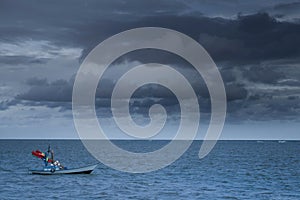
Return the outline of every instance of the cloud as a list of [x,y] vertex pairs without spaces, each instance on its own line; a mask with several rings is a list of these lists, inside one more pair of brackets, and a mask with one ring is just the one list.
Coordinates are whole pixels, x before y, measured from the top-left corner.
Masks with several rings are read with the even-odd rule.
[[297,22],[300,18],[299,10],[300,8],[300,2],[298,1],[295,1],[291,2],[283,2],[276,5],[268,9],[269,12],[276,16],[279,16],[280,21],[281,20],[285,20]]
[[[74,80],[74,77],[68,81],[64,80],[59,80],[50,82],[46,79],[42,79],[34,77],[27,80],[26,83],[29,87],[28,91],[26,91],[16,96],[15,99],[21,104],[27,106],[46,106],[50,108],[55,108],[59,107],[61,112],[67,111],[71,110],[72,92]],[[130,100],[130,111],[135,114],[141,114],[147,117],[150,106],[156,104],[160,104],[164,106],[169,114],[176,115],[180,114],[179,102],[175,95],[168,89],[162,86],[155,84],[148,84],[136,90]],[[100,81],[97,89],[96,96],[96,109],[106,108],[105,114],[106,116],[111,116],[111,97],[116,81],[105,78]],[[210,113],[210,108],[211,108],[208,91],[205,84],[199,86],[198,82],[191,82],[192,85],[198,97],[198,102],[200,103],[201,113]],[[226,86],[227,100],[231,102],[243,100],[247,98],[248,93],[243,85],[230,82]],[[228,79],[232,81],[232,78]]]
[[47,79],[45,78],[41,78],[33,77],[28,79],[27,78],[26,84],[30,86],[47,86],[49,85]]
[[242,40],[234,39],[229,39],[224,37],[220,37],[215,35],[209,35],[205,33],[201,34],[200,33],[199,39],[200,43],[205,47],[207,47],[206,50],[214,57],[220,60],[224,60],[229,58],[230,57],[235,60],[241,53],[240,50],[245,48],[244,44]]
[[239,16],[236,20],[228,21],[224,21],[223,23],[226,27],[216,24],[217,25],[213,34],[209,33],[200,34],[199,40],[212,56],[215,60],[224,60],[249,62],[273,59],[296,57],[300,55],[300,52],[298,47],[300,43],[299,37],[296,36],[300,33],[299,25],[286,22],[279,22],[277,21],[266,13],[258,13],[258,14],[243,16]]
[[48,60],[49,59],[44,59],[31,57],[25,56],[0,56],[0,63],[6,64],[9,65],[17,65],[26,63],[29,64],[43,64],[47,62]]
[[293,2],[289,3],[281,3],[274,6],[274,10],[289,12],[298,12],[300,8],[300,2]]
[[2,111],[7,110],[10,106],[14,106],[18,104],[18,101],[16,100],[3,100],[5,101],[1,101],[0,104],[0,111]]
[[[20,94],[16,97],[17,99],[24,100],[42,102],[70,102],[72,97],[72,84],[64,80],[59,80],[49,83],[47,83],[47,81],[34,78],[27,81],[32,87],[27,92]],[[43,84],[38,84],[38,83],[42,83]]]
[[296,86],[300,87],[300,81],[299,80],[291,79],[284,79],[277,82],[277,83],[281,85],[294,86]]
[[[71,109],[72,88],[74,79],[69,79],[72,74],[76,73],[78,63],[65,61],[83,59],[98,43],[115,34],[133,28],[151,26],[170,28],[181,32],[200,42],[217,63],[225,83],[228,102],[229,114],[238,119],[273,119],[279,112],[282,117],[289,116],[296,116],[299,106],[296,102],[299,83],[299,71],[297,67],[299,61],[295,61],[293,67],[289,61],[300,57],[300,25],[293,21],[285,21],[286,16],[297,17],[296,10],[298,3],[287,1],[254,1],[246,3],[238,1],[171,1],[160,1],[155,3],[135,0],[137,1],[77,1],[71,4],[67,1],[61,1],[57,4],[44,2],[40,4],[33,4],[26,2],[18,2],[18,7],[14,1],[2,1],[0,8],[0,60],[2,71],[1,81],[6,80],[21,84],[26,83],[27,89],[19,92],[24,86],[15,87],[15,93],[19,93],[13,102],[1,101],[0,109],[5,110],[17,103],[26,106],[46,106],[50,108],[59,108],[61,112]],[[210,107],[209,96],[206,86],[196,77],[194,71],[188,70],[188,63],[169,53],[151,50],[133,52],[125,55],[113,64],[122,64],[127,61],[127,65],[153,62],[171,64],[191,81],[200,101],[205,103],[202,110],[208,111]],[[149,86],[136,92],[132,105],[134,109],[138,107],[138,112],[146,112],[148,107],[154,103],[161,103],[170,107],[176,106],[177,102],[172,93],[165,89],[154,86]],[[96,103],[98,107],[109,107],[111,92],[116,82],[123,72],[130,68],[126,66],[111,70],[106,78],[102,79],[97,90]],[[281,65],[274,63],[279,60],[288,61]],[[283,14],[284,18],[278,18],[277,14]],[[26,80],[30,74],[33,78]],[[148,99],[149,96],[158,99]],[[294,12],[293,16],[287,13]],[[291,108],[287,109],[284,105]],[[277,103],[279,107],[275,108]]]
[[[292,60],[278,60],[277,62],[273,61],[243,66],[228,64],[221,67],[220,71],[224,80],[228,103],[228,112],[230,120],[270,120],[279,118],[274,109],[274,112],[268,111],[280,101],[282,105],[290,106],[291,98],[297,99],[297,95],[293,95],[300,92],[297,86],[297,73],[292,73],[295,77],[287,74],[297,70],[297,62]],[[74,76],[69,80],[59,80],[51,82],[44,78],[32,77],[25,82],[29,86],[29,90],[24,92],[15,98],[18,100],[23,102],[19,103],[28,106],[46,106],[50,108],[60,108],[60,112],[70,111],[71,107],[72,89],[74,80]],[[149,106],[157,103],[165,106],[171,114],[178,114],[178,101],[172,92],[165,88],[154,84],[151,84],[140,88],[135,92],[130,101],[130,109],[132,113],[141,114],[147,118]],[[106,117],[111,116],[110,106],[111,108],[111,95],[116,82],[123,73],[132,67],[141,64],[138,62],[133,63],[127,62],[112,65],[100,81],[96,94],[96,109],[105,109],[97,116]],[[175,69],[182,71],[184,76],[188,78],[198,96],[198,99],[202,113],[210,113],[210,103],[208,91],[204,82],[195,78],[195,71],[191,70],[186,70],[181,66],[175,66]],[[292,109],[280,110],[280,119],[289,119],[297,116],[295,110],[299,109],[300,105],[296,103]],[[285,71],[283,67],[290,69]]]
[[248,94],[246,89],[241,85],[229,84],[230,85],[226,85],[226,91],[227,101],[242,100],[247,98],[247,94]]
[[[122,6],[124,2],[115,2],[107,1],[103,2],[93,1],[86,2],[80,1],[71,5],[64,1],[59,2],[60,9],[57,9],[57,5],[44,2],[39,5],[21,2],[16,7],[12,1],[4,1],[0,9],[1,24],[6,24],[0,28],[0,39],[3,56],[28,56],[37,59],[49,59],[59,55],[64,56],[77,57],[82,50],[82,58],[99,43],[110,36],[129,29],[146,26],[153,26],[169,28],[185,33],[201,43],[206,48],[216,61],[249,61],[279,58],[285,58],[299,56],[299,24],[277,20],[268,13],[257,13],[268,4],[257,1],[245,4],[239,1],[239,9],[234,9],[228,14],[212,17],[209,13],[213,12],[215,7],[226,7],[218,12],[223,13],[234,5],[236,8],[236,2],[232,1],[201,2],[193,1],[187,2],[179,1],[160,1],[155,3],[135,1],[126,2],[126,6]],[[193,6],[196,10],[205,8],[210,11],[206,15],[192,14],[188,11],[193,11]],[[241,12],[246,14],[238,14],[240,10],[251,8],[251,12]],[[284,5],[272,3],[278,9]],[[8,12],[13,7],[15,12]],[[24,12],[29,9],[32,12]],[[282,1],[287,4],[291,3]]]
[[[181,10],[186,8],[185,3],[178,1],[172,1],[162,0],[158,2],[141,1],[137,0],[129,1],[100,1],[95,0],[89,1],[76,0],[71,4],[67,1],[60,1],[56,3],[52,3],[42,2],[36,5],[34,1],[24,2],[13,2],[5,0],[1,1],[0,12],[0,22],[3,26],[0,27],[0,39],[9,42],[16,40],[34,38],[39,41],[44,40],[53,42],[56,46],[68,46],[77,47],[83,44],[90,44],[86,38],[99,42],[97,39],[107,37],[112,33],[116,33],[123,29],[129,22],[145,16],[162,15],[180,12]],[[97,30],[97,33],[93,33],[92,29]]]
[[55,59],[63,57],[69,59],[76,59],[80,58],[82,49],[78,48],[65,47],[57,46],[48,41],[38,40],[30,40],[18,41],[11,42],[0,42],[0,62],[8,64],[22,64],[27,63],[31,64],[44,63],[51,59]]
[[284,73],[276,71],[273,68],[272,70],[272,66],[267,67],[261,66],[254,66],[252,67],[249,68],[251,69],[247,69],[243,71],[244,75],[244,77],[248,79],[250,81],[258,83],[274,84],[278,82],[279,80],[284,79],[285,79],[285,77]]
[[[198,41],[204,46],[215,61],[219,61],[242,62],[246,63],[267,60],[289,58],[294,58],[300,55],[300,51],[298,47],[300,44],[300,40],[298,36],[300,33],[300,24],[278,21],[267,13],[258,13],[250,15],[239,15],[234,19],[214,18],[210,18],[203,16],[178,16],[174,15],[154,16],[142,18],[136,21],[128,23],[126,27],[131,28],[147,26],[155,26],[169,28],[179,31],[188,35]],[[96,28],[94,31],[98,32]]]

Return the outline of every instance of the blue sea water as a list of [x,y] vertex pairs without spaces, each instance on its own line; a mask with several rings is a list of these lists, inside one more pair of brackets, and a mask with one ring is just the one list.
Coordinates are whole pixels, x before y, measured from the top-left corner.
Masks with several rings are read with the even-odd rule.
[[[78,167],[90,164],[99,163],[85,149],[80,141],[70,140],[0,140],[0,199],[300,199],[300,141],[288,141],[284,143],[276,141],[219,141],[211,153],[203,159],[199,161],[198,152],[202,141],[195,141],[186,153],[179,159],[171,165],[163,169],[154,172],[142,174],[131,174],[114,170],[100,163],[93,173],[88,175],[62,175],[50,176],[32,175],[28,173],[28,169],[42,167],[42,161],[32,156],[30,151],[38,149],[46,151],[48,144],[55,150],[55,157],[63,164],[69,167]],[[115,141],[120,146],[138,152],[144,149],[150,150],[159,148],[168,142],[166,141]]]

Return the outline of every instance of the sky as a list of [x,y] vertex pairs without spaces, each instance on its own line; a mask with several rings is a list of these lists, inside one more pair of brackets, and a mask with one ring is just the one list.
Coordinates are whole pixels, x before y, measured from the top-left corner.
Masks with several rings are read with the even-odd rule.
[[[300,139],[299,125],[300,109],[300,1],[292,0],[268,0],[264,1],[218,0],[214,1],[178,0],[170,1],[164,0],[156,1],[136,0],[90,1],[82,0],[64,1],[40,1],[34,0],[22,1],[0,0],[0,139],[13,138],[44,138],[48,139],[63,138],[78,138],[74,125],[72,111],[72,90],[75,76],[80,65],[91,50],[102,41],[120,32],[134,28],[145,27],[160,27],[172,29],[184,33],[201,44],[214,60],[223,78],[227,97],[227,116],[221,139]],[[201,77],[195,75],[195,70],[184,60],[170,53],[157,50],[143,50],[129,53],[118,58],[109,68],[100,81],[96,95],[96,109],[100,124],[115,138],[121,138],[122,134],[112,119],[110,100],[114,86],[123,73],[135,66],[145,63],[153,62],[171,65],[189,80],[195,91],[200,105],[201,119],[198,139],[202,138],[206,130],[210,115],[210,102],[207,88]],[[166,88],[156,85],[147,85],[137,90],[130,102],[130,111],[135,122],[144,125],[149,122],[149,107],[158,102],[165,106],[168,116],[163,138],[171,137],[178,127],[180,108],[174,95]]]

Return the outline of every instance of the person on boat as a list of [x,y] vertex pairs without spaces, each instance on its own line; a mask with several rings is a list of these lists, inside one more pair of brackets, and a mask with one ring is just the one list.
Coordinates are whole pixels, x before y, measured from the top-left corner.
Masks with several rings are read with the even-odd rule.
[[[49,160],[50,158],[50,160],[51,166],[54,166],[54,151],[52,150],[51,149],[50,145],[48,145],[48,149],[47,152],[44,153],[44,157],[42,158],[44,162],[46,168],[48,166]],[[49,154],[50,156],[50,157],[49,159]]]
[[48,166],[48,162],[49,158],[48,159],[48,154],[46,151],[44,154],[45,155],[42,159],[44,162],[46,168]]
[[[51,157],[51,163],[54,164],[54,152],[50,147],[50,145],[48,145],[48,151],[47,151],[49,156],[50,153]],[[48,156],[47,155],[48,160],[47,161],[49,160]]]
[[64,169],[64,165],[63,167],[60,162],[58,160],[54,161],[54,153],[53,149],[50,148],[50,144],[48,147],[48,155],[50,153],[51,162],[51,166],[55,166],[59,168],[60,169]]

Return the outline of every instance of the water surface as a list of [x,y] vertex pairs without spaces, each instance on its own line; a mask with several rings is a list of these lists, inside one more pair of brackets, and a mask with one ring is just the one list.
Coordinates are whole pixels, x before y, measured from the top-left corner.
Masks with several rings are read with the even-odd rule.
[[[121,172],[111,169],[100,163],[93,173],[89,175],[66,175],[48,176],[32,175],[27,172],[29,168],[42,168],[42,161],[32,156],[30,151],[38,149],[46,151],[49,143],[55,151],[55,157],[63,164],[69,167],[78,167],[90,164],[99,163],[85,149],[80,141],[70,140],[0,140],[0,183],[1,199],[42,199],[46,198],[57,199],[163,199],[300,199],[300,141],[294,141],[281,142],[275,141],[219,141],[211,153],[202,160],[198,160],[198,152],[202,141],[195,141],[187,152],[178,160],[171,165],[161,170],[144,174],[133,174]],[[122,147],[135,152],[144,152],[162,147],[168,141],[116,141],[115,143]]]

